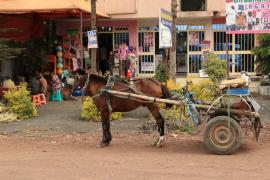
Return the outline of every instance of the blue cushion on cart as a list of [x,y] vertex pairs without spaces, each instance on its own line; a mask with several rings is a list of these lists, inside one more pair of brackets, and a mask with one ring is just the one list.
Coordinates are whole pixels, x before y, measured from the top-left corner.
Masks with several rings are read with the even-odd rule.
[[235,88],[231,89],[228,89],[226,93],[226,94],[231,95],[249,95],[250,93],[250,91],[248,89],[244,88]]

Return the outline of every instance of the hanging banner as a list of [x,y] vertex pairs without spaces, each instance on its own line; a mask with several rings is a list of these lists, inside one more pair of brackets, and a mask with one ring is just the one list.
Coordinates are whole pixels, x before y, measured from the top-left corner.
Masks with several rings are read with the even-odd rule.
[[268,0],[226,0],[226,16],[227,34],[250,33],[270,33],[270,1]]
[[159,48],[168,48],[172,47],[172,13],[163,9],[162,8],[160,12],[159,23]]
[[88,41],[88,49],[97,48],[98,48],[97,37],[97,31],[95,30],[90,30],[92,31],[87,31]]

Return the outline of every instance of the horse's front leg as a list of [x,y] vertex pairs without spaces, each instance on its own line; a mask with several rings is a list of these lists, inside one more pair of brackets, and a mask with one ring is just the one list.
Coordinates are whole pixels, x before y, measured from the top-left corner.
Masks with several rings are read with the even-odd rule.
[[155,146],[160,147],[163,145],[164,139],[164,120],[161,114],[160,114],[158,106],[154,104],[151,104],[147,105],[148,110],[149,110],[155,119],[158,127],[159,136],[158,137],[154,144]]
[[155,118],[158,126],[158,128],[159,136],[156,141],[154,145],[158,146],[156,147],[161,147],[163,145],[164,139],[164,120],[160,113],[159,112]]
[[102,125],[103,137],[101,142],[99,146],[100,147],[105,147],[109,145],[112,138],[110,130],[110,118],[109,113],[108,111],[104,112],[105,111],[101,112],[102,121]]

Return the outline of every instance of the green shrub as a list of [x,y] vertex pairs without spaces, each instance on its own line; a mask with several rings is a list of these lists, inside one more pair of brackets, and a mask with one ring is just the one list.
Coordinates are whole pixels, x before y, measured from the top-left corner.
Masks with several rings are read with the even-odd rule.
[[254,54],[258,56],[257,61],[261,64],[260,68],[261,67],[262,74],[267,75],[269,72],[270,74],[270,60],[269,62],[270,56],[270,35],[268,34],[263,34],[259,35],[259,46],[255,47],[253,50]]
[[208,75],[210,79],[213,83],[218,84],[224,79],[225,79],[226,73],[226,61],[220,59],[217,55],[209,53],[211,54],[208,55],[208,59],[205,63],[204,61],[205,71],[207,75]]
[[179,121],[179,120],[181,117],[180,108],[174,105],[174,106],[168,109],[166,109],[164,104],[161,104],[163,105],[159,106],[161,110],[160,111],[160,112],[164,119],[166,119],[166,120],[175,122]]
[[173,107],[169,109],[165,109],[165,105],[161,104],[163,105],[158,106],[161,108],[160,112],[162,116],[165,120],[165,122],[170,123],[170,124],[173,123],[174,128],[178,129],[181,132],[193,133],[196,129],[196,127],[192,121],[188,116],[187,109],[183,107],[178,107],[174,105]]
[[262,78],[260,82],[260,85],[263,86],[269,86],[270,84],[269,80],[265,78]]
[[8,103],[8,108],[10,112],[15,113],[18,117],[20,119],[25,119],[37,116],[37,111],[35,107],[33,105],[31,98],[30,93],[27,89],[27,84],[22,82],[17,90],[15,87],[10,88],[9,90],[4,93],[4,97],[7,99]]
[[165,67],[163,63],[159,63],[161,64],[157,64],[159,65],[157,66],[154,78],[160,82],[166,82],[168,79],[168,77],[165,77]]
[[[83,103],[81,117],[82,119],[94,121],[101,121],[101,118],[100,113],[93,102],[92,98],[90,97],[86,97]],[[111,114],[110,119],[113,120],[118,120],[122,118],[122,113],[116,112],[115,112]]]

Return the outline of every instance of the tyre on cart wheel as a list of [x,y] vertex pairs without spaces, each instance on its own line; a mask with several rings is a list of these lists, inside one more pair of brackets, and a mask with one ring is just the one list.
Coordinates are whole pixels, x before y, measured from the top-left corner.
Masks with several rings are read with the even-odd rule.
[[238,150],[241,145],[241,141],[242,137],[241,127],[237,121],[227,116],[218,116],[209,120],[206,125],[204,130],[203,139],[205,145],[211,152],[216,154],[223,155],[232,154]]

